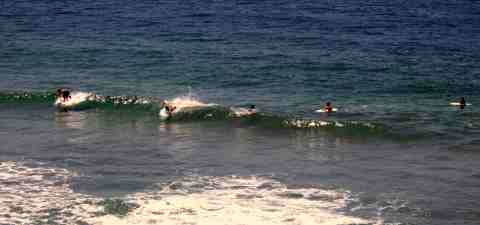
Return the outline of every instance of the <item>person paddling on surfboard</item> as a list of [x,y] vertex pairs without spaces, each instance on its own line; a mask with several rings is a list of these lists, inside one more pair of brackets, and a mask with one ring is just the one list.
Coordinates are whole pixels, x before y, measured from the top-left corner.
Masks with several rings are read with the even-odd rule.
[[325,106],[324,107],[324,111],[328,113],[331,112],[333,112],[333,107],[332,107],[330,102],[326,102]]

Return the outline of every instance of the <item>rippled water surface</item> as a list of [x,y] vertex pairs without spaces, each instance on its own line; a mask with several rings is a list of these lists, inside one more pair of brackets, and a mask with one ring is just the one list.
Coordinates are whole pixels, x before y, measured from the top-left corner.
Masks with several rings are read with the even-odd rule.
[[[251,224],[321,224],[318,208],[328,208],[338,221],[393,224],[478,224],[480,220],[480,163],[480,104],[480,4],[476,1],[290,1],[138,1],[81,0],[77,1],[0,1],[0,153],[2,182],[10,197],[23,184],[38,183],[45,193],[54,192],[57,184],[47,178],[59,176],[68,185],[60,193],[74,193],[87,199],[112,197],[157,199],[168,198],[180,207],[172,209],[159,202],[144,205],[150,210],[173,210],[183,222],[210,223],[227,219],[222,210],[243,210],[246,205],[258,205],[254,218],[270,218],[265,212],[281,215],[262,222],[252,220]],[[75,92],[92,93],[93,97],[65,112],[54,107],[56,88],[72,88]],[[175,99],[203,106],[187,108],[166,121],[159,117],[162,101]],[[253,116],[238,117],[238,109],[255,103],[259,113]],[[339,112],[329,114],[314,112],[330,100]],[[216,204],[206,201],[204,207],[190,204],[190,198],[207,199],[216,197]],[[462,110],[448,103],[457,101],[463,96],[471,105]],[[301,205],[305,206],[292,218],[285,216]],[[171,197],[167,189],[182,192],[182,197]],[[209,215],[212,220],[203,221],[193,215]],[[14,221],[4,215],[0,215],[0,223]],[[48,174],[34,168],[54,168]],[[161,215],[150,214],[160,225]],[[36,178],[27,182],[30,169]],[[265,191],[264,183],[274,184]],[[316,196],[324,191],[334,194]],[[5,206],[9,200],[0,196]]]

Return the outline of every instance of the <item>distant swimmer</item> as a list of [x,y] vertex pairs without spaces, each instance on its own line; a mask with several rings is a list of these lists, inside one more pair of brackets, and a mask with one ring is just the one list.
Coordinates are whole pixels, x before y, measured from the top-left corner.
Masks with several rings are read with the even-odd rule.
[[320,113],[328,113],[337,112],[338,110],[338,109],[333,107],[331,103],[332,102],[326,102],[323,108],[315,110],[315,112]]
[[257,113],[256,106],[255,105],[251,105],[248,109],[248,111],[250,115],[253,114]]
[[460,109],[464,109],[466,106],[466,101],[464,97],[462,97],[460,101],[460,106],[459,104]]
[[467,103],[465,99],[465,97],[462,97],[459,102],[450,102],[450,105],[454,106],[458,106],[460,109],[464,109],[466,106],[470,106],[472,105],[471,103]]
[[57,89],[57,90],[56,94],[57,98],[62,98],[64,103],[65,102],[69,100],[70,98],[71,100],[71,92],[67,89]]
[[331,106],[331,102],[326,102],[325,106],[324,107],[324,111],[328,113],[331,112],[333,112],[333,107]]
[[56,97],[59,98],[61,97],[63,92],[62,89],[57,89],[56,93]]

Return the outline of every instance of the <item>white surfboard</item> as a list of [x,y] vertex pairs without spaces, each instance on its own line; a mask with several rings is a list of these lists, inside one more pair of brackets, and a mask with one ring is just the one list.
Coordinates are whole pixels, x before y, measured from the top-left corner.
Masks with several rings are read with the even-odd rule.
[[[320,113],[324,113],[327,111],[324,109],[317,109],[319,110],[315,110],[315,112]],[[336,112],[339,110],[336,108],[332,108],[332,112]]]
[[[460,102],[450,102],[449,104],[453,106],[460,106],[461,105]],[[470,106],[473,104],[469,103],[466,103],[466,106]]]

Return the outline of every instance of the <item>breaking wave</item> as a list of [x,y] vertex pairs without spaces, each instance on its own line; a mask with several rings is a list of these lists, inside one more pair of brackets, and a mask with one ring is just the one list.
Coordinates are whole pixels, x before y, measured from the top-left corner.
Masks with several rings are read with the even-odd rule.
[[[75,110],[102,109],[108,112],[114,110],[127,111],[131,110],[136,111],[142,111],[157,117],[165,101],[177,108],[167,123],[182,122],[209,121],[234,121],[243,124],[269,128],[320,130],[344,133],[379,134],[385,133],[386,129],[384,125],[377,123],[354,121],[343,121],[340,119],[331,120],[325,119],[321,120],[317,119],[302,118],[298,118],[294,116],[282,116],[273,114],[266,112],[260,112],[252,114],[246,113],[248,109],[241,107],[228,107],[212,103],[205,103],[190,94],[169,99],[162,99],[157,97],[141,96],[104,96],[87,92],[72,92],[72,104],[65,106],[70,110]],[[62,101],[56,99],[55,93],[27,93],[0,93],[0,103],[16,103],[20,104],[27,103],[49,104],[53,107],[58,105],[57,103]]]

